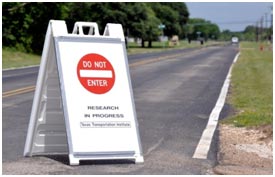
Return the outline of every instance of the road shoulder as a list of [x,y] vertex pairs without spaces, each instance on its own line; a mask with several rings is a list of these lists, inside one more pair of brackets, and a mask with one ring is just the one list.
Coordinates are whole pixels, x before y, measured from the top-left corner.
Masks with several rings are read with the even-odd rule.
[[219,133],[219,149],[217,157],[218,164],[213,170],[214,174],[235,175],[273,175],[273,132],[272,125],[256,127],[252,128],[245,128],[235,127],[231,125],[224,124],[220,124],[218,129]]

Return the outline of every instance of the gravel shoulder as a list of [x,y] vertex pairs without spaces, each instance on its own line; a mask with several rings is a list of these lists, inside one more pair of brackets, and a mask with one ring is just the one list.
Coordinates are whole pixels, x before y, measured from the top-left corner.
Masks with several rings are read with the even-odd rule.
[[219,150],[217,158],[218,160],[218,164],[213,170],[214,174],[235,175],[273,175],[273,129],[272,125],[260,126],[261,127],[245,128],[235,127],[232,125],[220,124],[218,129],[219,133]]

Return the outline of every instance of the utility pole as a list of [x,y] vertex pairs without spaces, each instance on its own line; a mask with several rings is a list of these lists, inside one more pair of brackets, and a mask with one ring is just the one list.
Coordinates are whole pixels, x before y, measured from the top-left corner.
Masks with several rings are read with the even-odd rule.
[[259,40],[259,34],[258,21],[256,23],[255,33],[256,33],[255,37],[256,35],[256,42],[260,41]]
[[270,6],[270,27],[272,30],[273,24],[273,6]]
[[264,20],[262,15],[260,22],[260,41],[264,40],[263,39],[263,20]]
[[271,19],[270,32],[270,40],[273,45],[273,6],[271,6]]
[[165,46],[164,33],[164,28],[167,27],[163,24],[161,24],[157,27],[162,30],[161,42],[162,40],[163,43],[163,47],[162,45],[163,49]]
[[265,13],[265,27],[264,34],[266,42],[268,39],[268,15],[267,17],[268,13]]
[[271,15],[271,29],[273,26],[273,8],[272,6]]

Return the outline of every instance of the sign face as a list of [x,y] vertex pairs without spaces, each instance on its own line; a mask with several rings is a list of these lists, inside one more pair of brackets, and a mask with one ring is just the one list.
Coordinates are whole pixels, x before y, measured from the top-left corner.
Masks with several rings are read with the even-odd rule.
[[159,27],[159,29],[164,29],[165,27],[165,25],[161,24],[157,27]]
[[89,54],[87,54],[80,59],[77,66],[77,72],[78,78],[83,87],[90,92],[97,94],[103,94],[107,92],[112,89],[113,86],[115,81],[115,73],[113,68],[111,64],[106,58],[101,55],[93,53]]
[[87,39],[79,37],[62,37],[55,37],[56,45],[58,69],[61,82],[62,97],[66,124],[69,129],[67,129],[70,140],[69,144],[75,157],[81,156],[81,154],[85,154],[85,157],[95,155],[97,158],[103,154],[125,154],[133,157],[138,148],[140,150],[135,110],[130,82],[130,75],[126,64],[127,60],[124,41],[115,38],[106,40],[98,39],[94,37]]

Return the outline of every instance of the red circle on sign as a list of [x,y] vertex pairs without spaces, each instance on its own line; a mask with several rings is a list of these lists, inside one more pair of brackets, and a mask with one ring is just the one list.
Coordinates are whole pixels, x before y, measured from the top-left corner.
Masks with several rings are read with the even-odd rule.
[[111,90],[114,84],[115,80],[115,73],[113,68],[111,64],[106,58],[101,55],[93,53],[83,56],[79,61],[77,67],[77,72],[78,78],[83,87],[90,92],[97,94],[102,94],[106,93]]

